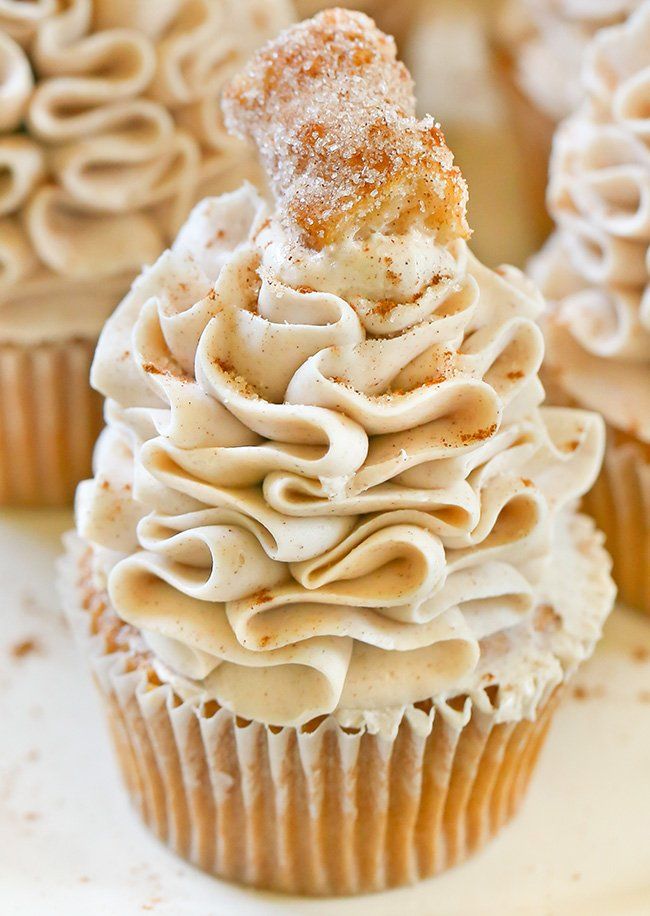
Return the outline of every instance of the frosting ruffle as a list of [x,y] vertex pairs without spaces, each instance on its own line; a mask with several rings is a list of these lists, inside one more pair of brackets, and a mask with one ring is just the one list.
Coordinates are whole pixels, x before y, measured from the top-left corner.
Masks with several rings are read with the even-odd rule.
[[[23,2],[0,2],[0,165],[4,176],[0,193],[0,337],[17,340],[96,333],[143,263],[151,263],[174,236],[193,203],[209,189],[226,189],[239,181],[242,171],[255,174],[252,158],[224,129],[218,106],[222,87],[255,48],[292,21],[290,4],[284,0],[166,2],[90,0]],[[43,305],[43,291],[47,284],[63,292],[47,304]],[[106,295],[95,295],[98,279],[111,287]],[[75,312],[65,306],[69,294],[80,307]]]
[[510,44],[514,46],[518,79],[523,89],[539,109],[556,121],[573,112],[583,99],[584,88],[580,80],[581,61],[586,47],[599,30],[617,23],[622,23],[641,4],[641,0],[537,0],[510,0],[505,6],[501,19],[502,28]]
[[548,197],[549,207],[558,227],[556,233],[533,264],[533,274],[554,306],[550,317],[548,362],[562,387],[583,404],[600,409],[611,424],[650,442],[650,122],[647,116],[650,104],[650,8],[647,3],[624,25],[600,32],[585,55],[583,82],[588,97],[580,110],[560,126],[554,143]]
[[[79,532],[94,545],[97,575],[106,580],[113,606],[122,619],[138,628],[162,665],[242,716],[277,725],[298,724],[338,709],[357,714],[453,694],[477,669],[483,641],[511,631],[534,614],[562,511],[590,486],[599,470],[603,445],[602,422],[589,412],[540,407],[544,395],[537,377],[544,345],[535,321],[543,304],[531,284],[511,267],[494,274],[478,263],[459,239],[443,246],[424,236],[371,234],[357,251],[345,241],[318,251],[319,266],[299,285],[300,265],[282,271],[283,230],[251,187],[198,205],[172,248],[144,273],[107,324],[100,340],[92,372],[93,385],[107,397],[107,428],[96,454],[95,478],[81,485],[77,505]],[[378,263],[390,244],[398,262],[401,244],[422,268],[410,294],[400,299],[375,298]],[[354,296],[349,282],[361,278]]]

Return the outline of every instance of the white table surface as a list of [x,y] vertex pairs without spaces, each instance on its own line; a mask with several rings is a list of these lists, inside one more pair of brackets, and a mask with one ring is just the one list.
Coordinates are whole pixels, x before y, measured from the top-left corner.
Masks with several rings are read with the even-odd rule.
[[579,675],[573,694],[559,711],[526,802],[517,820],[476,859],[438,878],[404,890],[358,899],[316,901],[256,893],[213,880],[168,853],[139,823],[119,785],[97,699],[57,605],[53,582],[53,561],[59,549],[59,536],[71,523],[65,512],[5,512],[0,520],[0,575],[2,618],[0,654],[0,913],[15,916],[128,916],[150,912],[158,916],[253,916],[283,914],[342,916],[372,912],[374,916],[526,916],[584,916],[650,914],[650,620],[619,608],[610,620],[598,652]]

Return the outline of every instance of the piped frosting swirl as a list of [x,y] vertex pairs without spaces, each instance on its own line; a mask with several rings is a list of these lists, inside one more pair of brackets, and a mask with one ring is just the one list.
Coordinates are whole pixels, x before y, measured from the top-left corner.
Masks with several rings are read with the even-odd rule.
[[[250,187],[198,205],[170,251],[143,274],[104,329],[93,368],[93,383],[107,398],[108,428],[97,450],[95,478],[80,487],[77,510],[79,532],[94,545],[97,575],[106,580],[112,604],[123,620],[139,629],[175,689],[214,699],[243,716],[276,725],[298,725],[333,711],[344,721],[359,722],[414,703],[485,688],[495,677],[479,665],[507,634],[532,631],[545,595],[545,574],[570,504],[594,481],[601,460],[603,433],[599,418],[586,412],[539,408],[544,396],[537,375],[544,345],[536,323],[542,301],[530,283],[511,267],[494,274],[472,258],[461,232],[439,233],[449,211],[435,202],[417,218],[388,175],[386,200],[405,202],[405,221],[377,222],[374,208],[356,234],[335,220],[326,235],[311,239],[287,204],[295,188],[293,166],[276,174],[277,207],[269,208]],[[337,12],[282,36],[282,55],[269,45],[248,70],[269,80],[268,61],[292,59],[292,41],[300,48],[334,29],[344,45],[351,30],[393,57],[365,16]],[[511,685],[508,714],[533,713],[535,702]],[[597,624],[576,638],[574,647],[593,639]],[[327,67],[310,75],[318,83]],[[541,678],[538,699],[550,680]]]

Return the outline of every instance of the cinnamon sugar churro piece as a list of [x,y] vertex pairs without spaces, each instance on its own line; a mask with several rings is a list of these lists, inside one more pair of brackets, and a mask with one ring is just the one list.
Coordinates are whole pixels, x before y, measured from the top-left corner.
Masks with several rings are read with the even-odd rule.
[[255,143],[268,173],[284,227],[298,235],[303,244],[318,250],[350,232],[403,231],[416,222],[435,232],[440,243],[471,234],[466,219],[467,189],[438,124],[430,117],[416,120],[412,80],[405,66],[397,61],[395,41],[379,31],[372,20],[363,14],[335,8],[290,29],[253,56],[247,68],[225,90],[223,105],[227,126],[234,133]]

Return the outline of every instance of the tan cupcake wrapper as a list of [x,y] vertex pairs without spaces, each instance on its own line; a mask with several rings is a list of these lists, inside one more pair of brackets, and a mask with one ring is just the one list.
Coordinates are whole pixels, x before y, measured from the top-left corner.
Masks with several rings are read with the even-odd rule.
[[93,445],[102,426],[101,398],[90,388],[88,378],[95,344],[93,340],[72,339],[59,342],[32,345],[0,344],[0,506],[62,505],[71,502],[77,482],[90,474]]
[[394,739],[342,728],[331,715],[302,728],[274,728],[243,720],[215,704],[183,702],[154,673],[151,654],[139,645],[137,632],[120,622],[102,595],[89,584],[88,554],[76,556],[73,548],[63,567],[64,600],[68,615],[90,661],[96,684],[104,701],[117,758],[131,799],[152,832],[184,859],[220,878],[292,894],[337,895],[379,891],[428,877],[458,863],[485,844],[516,811],[525,792],[562,689],[558,688],[546,701],[535,720],[497,724],[493,715],[475,709],[465,727],[437,712],[426,735],[404,718]]
[[597,481],[590,493],[584,498],[583,506],[606,536],[606,547],[613,559],[613,576],[618,587],[620,599],[627,604],[650,613],[650,446],[632,437],[610,429],[603,468]]

